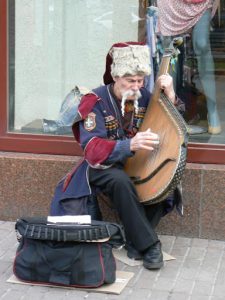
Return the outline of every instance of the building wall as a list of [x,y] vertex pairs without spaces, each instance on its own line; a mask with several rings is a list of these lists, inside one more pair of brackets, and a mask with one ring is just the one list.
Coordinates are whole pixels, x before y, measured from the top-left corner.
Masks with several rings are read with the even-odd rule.
[[[22,216],[33,216],[48,215],[50,203],[54,192],[54,189],[58,181],[79,161],[80,157],[40,155],[17,153],[2,153],[0,155],[0,219],[13,221]],[[225,177],[225,165],[209,165],[187,164],[182,183],[184,202],[184,216],[180,217],[175,211],[163,218],[158,228],[158,232],[162,234],[214,239],[225,240],[225,220],[224,216],[225,208],[225,191],[224,187]],[[102,206],[103,210],[108,208]]]

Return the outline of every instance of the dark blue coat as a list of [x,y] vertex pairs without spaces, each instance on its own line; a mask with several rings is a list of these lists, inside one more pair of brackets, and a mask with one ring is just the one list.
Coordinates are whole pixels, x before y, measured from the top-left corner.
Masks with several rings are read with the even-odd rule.
[[81,199],[95,193],[95,188],[90,186],[88,178],[88,174],[89,166],[96,168],[107,168],[116,162],[124,163],[125,160],[134,154],[130,150],[130,138],[136,134],[143,120],[146,109],[150,100],[151,96],[147,89],[141,88],[141,96],[138,100],[138,113],[135,113],[131,124],[129,130],[124,130],[121,126],[121,113],[118,108],[117,104],[110,91],[110,85],[102,86],[92,91],[92,93],[83,96],[80,103],[73,127],[74,137],[84,150],[84,156],[78,165],[61,180],[56,187],[54,196],[52,200],[50,213],[53,215],[61,215],[65,214],[61,202],[66,199],[76,198]]

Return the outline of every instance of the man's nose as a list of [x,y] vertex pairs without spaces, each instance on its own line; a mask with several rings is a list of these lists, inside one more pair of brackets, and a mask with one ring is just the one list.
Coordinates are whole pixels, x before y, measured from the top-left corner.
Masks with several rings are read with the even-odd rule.
[[134,91],[138,91],[140,88],[140,84],[138,82],[134,82],[136,83],[133,83],[132,88]]

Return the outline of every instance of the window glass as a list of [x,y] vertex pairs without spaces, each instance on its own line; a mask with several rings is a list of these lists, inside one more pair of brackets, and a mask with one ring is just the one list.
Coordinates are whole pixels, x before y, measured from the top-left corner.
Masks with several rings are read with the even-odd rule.
[[[169,47],[172,39],[176,37],[182,37],[184,42],[179,48],[180,53],[177,59],[173,59],[171,65],[170,72],[173,77],[176,94],[185,102],[186,110],[184,117],[188,125],[190,133],[190,142],[198,143],[219,144],[225,144],[225,106],[223,93],[225,81],[225,59],[224,55],[225,35],[225,26],[224,1],[214,0],[215,1],[207,0],[197,4],[192,1],[181,1],[177,0],[161,1],[149,1],[157,9],[158,25],[156,32],[158,49],[164,49]],[[152,18],[154,8],[148,9],[148,17]]]
[[[113,43],[121,41],[147,41],[152,49],[152,69],[155,76],[157,72],[164,48],[168,46],[171,41],[171,36],[163,36],[159,24],[159,15],[160,3],[166,5],[180,0],[161,1],[151,0],[110,0],[75,0],[8,0],[9,64],[9,117],[8,128],[10,132],[67,135],[71,134],[71,124],[76,106],[82,94],[104,83],[102,79],[105,68],[105,60],[107,52]],[[211,2],[215,3],[219,0],[212,1],[207,0],[209,8],[203,18],[199,19],[197,23],[181,34],[184,40],[183,44],[179,47],[180,53],[177,60],[172,60],[170,71],[173,77],[175,89],[178,96],[185,102],[186,110],[184,117],[190,129],[190,142],[209,144],[225,144],[225,105],[223,93],[225,82],[225,59],[224,55],[225,41],[225,6],[224,1],[220,1],[220,6],[212,16]],[[151,91],[153,77],[145,83]],[[71,99],[73,103],[71,108]]]
[[129,40],[138,41],[139,1],[135,0],[115,0],[111,1],[99,0],[22,0],[18,1],[9,0],[9,104],[9,131],[13,132],[53,134],[70,134],[71,112],[71,101],[79,98],[81,94],[102,84],[102,77],[104,72],[106,55],[112,43]]
[[[225,30],[225,25],[223,17],[218,11],[212,20],[210,17],[211,11],[205,13],[196,25],[192,32],[184,36],[184,44],[181,50],[181,56],[180,61],[182,65],[181,69],[183,82],[179,87],[181,92],[181,96],[185,102],[186,106],[186,111],[185,118],[191,129],[190,142],[196,142],[214,144],[225,144],[225,104],[223,95],[225,80],[225,65],[224,48],[225,38],[224,34]],[[209,27],[209,40],[206,39],[205,28],[202,30],[202,26]]]

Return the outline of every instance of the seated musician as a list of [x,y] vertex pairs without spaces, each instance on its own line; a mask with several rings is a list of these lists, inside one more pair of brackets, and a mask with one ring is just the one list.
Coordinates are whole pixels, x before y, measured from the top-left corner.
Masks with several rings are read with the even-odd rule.
[[[145,148],[151,152],[159,143],[159,136],[149,129],[144,132],[137,132],[143,120],[148,103],[151,98],[149,91],[143,87],[145,76],[150,74],[151,69],[149,64],[150,60],[149,48],[145,45],[135,42],[114,44],[107,55],[104,79],[105,85],[99,87],[82,97],[73,127],[75,139],[80,144],[84,151],[84,158],[78,166],[63,178],[57,186],[51,205],[51,215],[71,215],[87,213],[88,204],[98,190],[107,195],[118,213],[125,230],[127,242],[126,246],[128,257],[135,259],[143,259],[143,266],[148,269],[160,269],[163,265],[163,258],[160,241],[155,229],[162,216],[168,212],[168,204],[173,208],[176,203],[178,196],[150,205],[144,205],[140,203],[133,183],[123,169],[126,159],[133,156],[135,152]],[[168,75],[161,75],[156,82],[170,100],[176,105],[182,107],[182,103],[175,95],[172,82],[172,77]]]

